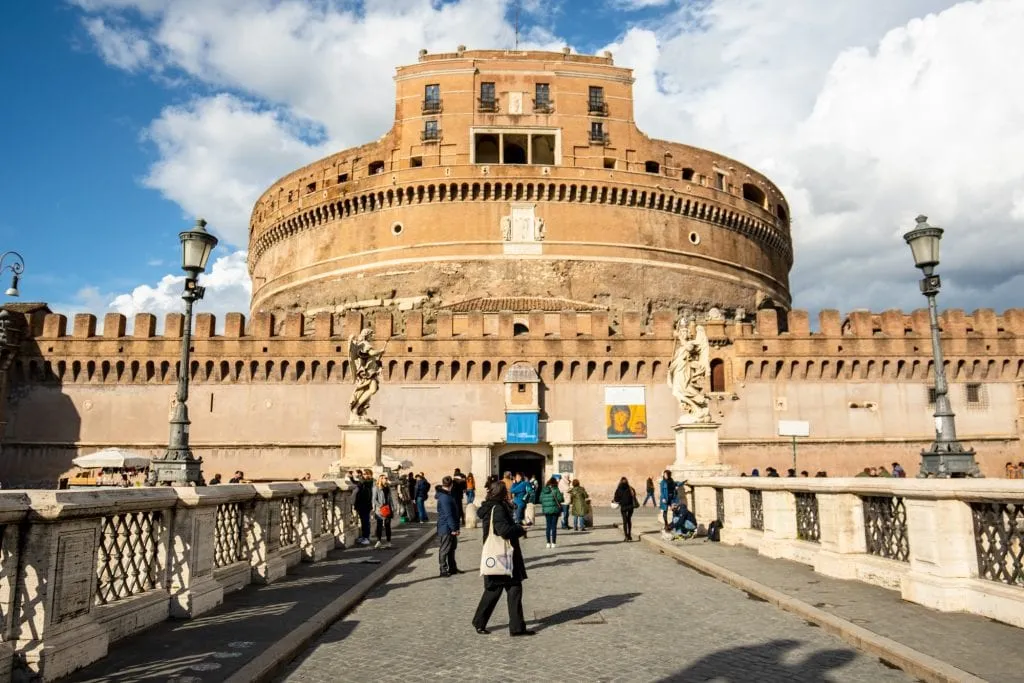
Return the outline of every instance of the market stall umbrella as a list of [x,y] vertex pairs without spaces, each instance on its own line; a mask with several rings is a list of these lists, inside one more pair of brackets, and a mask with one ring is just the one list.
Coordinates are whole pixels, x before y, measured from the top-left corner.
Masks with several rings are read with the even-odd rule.
[[88,455],[76,457],[72,462],[77,466],[83,468],[144,468],[149,466],[151,461],[149,457],[143,456],[133,452],[117,448],[109,448]]

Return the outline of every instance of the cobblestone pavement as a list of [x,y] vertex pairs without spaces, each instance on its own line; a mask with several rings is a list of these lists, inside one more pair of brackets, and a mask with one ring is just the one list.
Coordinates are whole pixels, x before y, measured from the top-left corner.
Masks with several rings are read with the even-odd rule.
[[988,681],[1024,681],[1024,630],[979,616],[960,613],[942,613],[901,599],[899,592],[859,582],[831,578],[816,573],[808,566],[790,561],[765,558],[752,549],[693,540],[673,543],[687,552],[847,620],[869,630],[964,670]]
[[543,530],[532,529],[524,547],[530,577],[526,582],[524,604],[529,626],[539,631],[535,637],[509,638],[504,604],[499,605],[490,624],[491,635],[477,635],[469,624],[483,585],[479,575],[480,529],[465,531],[458,550],[459,565],[468,573],[448,579],[439,578],[435,545],[375,591],[345,619],[335,624],[303,655],[279,679],[294,683],[444,679],[463,681],[720,681],[741,682],[808,681],[910,681],[909,676],[857,651],[806,622],[654,552],[639,543],[623,543],[618,529],[600,528],[584,533],[561,532],[557,549],[545,549]]

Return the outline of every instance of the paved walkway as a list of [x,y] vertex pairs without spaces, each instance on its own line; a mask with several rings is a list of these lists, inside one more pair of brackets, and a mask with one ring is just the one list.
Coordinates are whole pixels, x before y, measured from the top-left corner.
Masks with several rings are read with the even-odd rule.
[[494,614],[489,636],[476,635],[469,623],[481,591],[481,578],[472,570],[479,564],[480,530],[466,531],[457,557],[466,574],[447,579],[437,577],[436,546],[368,595],[364,603],[331,628],[282,674],[282,680],[292,683],[442,679],[465,681],[731,681],[735,682],[814,681],[911,681],[909,676],[859,652],[799,618],[651,551],[644,543],[623,543],[617,529],[600,528],[584,533],[562,532],[557,549],[545,549],[543,530],[532,530],[524,546],[530,578],[526,581],[524,603],[529,625],[540,632],[534,638],[509,638],[503,604]]
[[96,683],[150,681],[189,683],[223,681],[312,618],[318,611],[379,569],[425,530],[422,526],[401,526],[395,528],[393,549],[376,551],[361,547],[332,551],[326,560],[311,564],[301,563],[286,577],[268,586],[250,586],[225,596],[224,604],[193,620],[167,620],[141,633],[118,641],[111,646],[108,656],[62,680]]
[[790,561],[765,558],[752,549],[706,542],[696,539],[671,544],[690,554],[765,585],[864,628],[947,663],[988,681],[1024,681],[1024,630],[982,617],[960,613],[944,613],[902,600],[898,592],[860,582],[835,579],[816,573],[808,566]]

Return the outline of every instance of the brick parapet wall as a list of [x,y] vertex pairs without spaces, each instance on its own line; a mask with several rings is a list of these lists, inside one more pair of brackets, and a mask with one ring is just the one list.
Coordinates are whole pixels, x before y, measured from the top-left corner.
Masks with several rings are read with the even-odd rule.
[[[534,363],[545,382],[663,381],[674,347],[674,312],[658,311],[649,316],[626,312],[438,313],[425,318],[422,311],[365,315],[355,310],[342,314],[257,314],[247,321],[242,313],[229,313],[220,325],[212,314],[200,313],[195,319],[191,375],[197,382],[307,382],[351,380],[346,340],[366,325],[375,330],[378,345],[386,343],[384,381],[500,381],[507,367],[520,359]],[[925,311],[856,312],[844,317],[832,309],[820,312],[818,332],[811,332],[806,311],[760,311],[753,322],[706,321],[713,359],[726,363],[726,391],[737,381],[820,380],[925,380],[932,376],[930,334]],[[107,314],[99,334],[95,315],[46,315],[39,335],[26,339],[11,372],[16,382],[143,383],[176,381],[183,315],[167,314],[162,335],[156,335],[156,316],[138,313],[130,329],[124,315]],[[969,314],[953,309],[942,313],[944,347],[950,381],[1024,381],[1024,309],[1010,309],[999,315],[987,308]]]

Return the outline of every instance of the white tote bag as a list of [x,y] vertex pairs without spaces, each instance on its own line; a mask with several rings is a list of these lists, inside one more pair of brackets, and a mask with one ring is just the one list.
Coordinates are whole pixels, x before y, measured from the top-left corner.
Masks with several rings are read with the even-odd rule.
[[494,515],[495,511],[492,507],[489,525],[489,534],[483,545],[480,566],[480,575],[485,576],[513,576],[513,549],[511,543],[494,532]]

